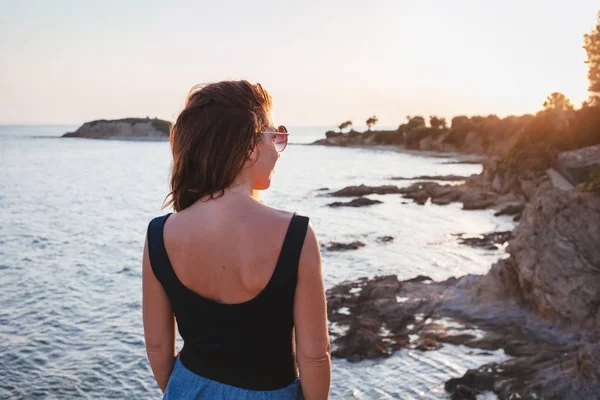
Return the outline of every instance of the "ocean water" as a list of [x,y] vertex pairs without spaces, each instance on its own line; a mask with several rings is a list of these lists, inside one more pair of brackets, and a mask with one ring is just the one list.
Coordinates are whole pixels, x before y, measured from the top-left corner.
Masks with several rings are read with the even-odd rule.
[[[57,138],[76,126],[0,126],[0,399],[71,398],[118,399],[161,398],[145,354],[141,316],[141,257],[147,223],[154,217],[172,210],[160,208],[168,189],[170,155],[168,142],[149,142]],[[446,206],[417,205],[396,195],[370,196],[385,203],[365,208],[330,208],[325,205],[334,200],[323,196],[322,188],[339,189],[349,185],[410,184],[403,181],[389,181],[389,177],[446,174],[466,175],[481,172],[481,165],[449,164],[450,159],[376,149],[335,148],[304,145],[323,136],[327,127],[289,127],[292,142],[281,156],[270,189],[261,193],[262,202],[309,216],[321,242],[362,240],[367,246],[356,251],[323,253],[324,278],[327,288],[347,279],[396,273],[401,280],[421,274],[440,279],[472,273],[484,273],[505,251],[486,251],[458,245],[454,233],[477,234],[513,228],[510,217],[493,217],[493,210],[463,211],[457,203]],[[505,357],[501,351],[491,355],[458,346],[448,346],[433,352],[403,350],[386,359],[353,363],[334,359],[331,398],[336,399],[436,399],[449,398],[443,389],[444,380],[462,375],[467,369]],[[378,236],[394,236],[392,243],[379,244]]]

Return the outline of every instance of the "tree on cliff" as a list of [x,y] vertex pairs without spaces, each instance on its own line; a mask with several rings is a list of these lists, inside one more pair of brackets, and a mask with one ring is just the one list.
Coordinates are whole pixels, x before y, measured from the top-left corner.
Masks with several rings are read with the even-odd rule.
[[588,74],[589,84],[588,90],[590,91],[590,104],[600,106],[600,11],[598,11],[597,18],[597,23],[590,33],[584,35],[584,46],[583,46],[587,53],[587,59],[585,62],[589,68]]
[[554,92],[548,96],[546,100],[543,104],[544,109],[552,111],[561,112],[573,111],[574,108],[569,99],[563,94],[559,92]]
[[419,127],[423,127],[426,125],[425,120],[423,117],[419,116],[415,116],[411,117],[412,116],[407,116],[406,119],[407,119],[406,130],[409,131]]
[[341,133],[345,128],[353,126],[352,125],[352,121],[349,120],[344,122],[337,126],[340,130]]
[[439,118],[435,116],[430,116],[430,124],[431,128],[436,129],[445,129],[447,124],[445,118]]
[[374,115],[372,116],[366,120],[366,123],[369,131],[370,131],[372,126],[376,124],[378,122],[378,118]]

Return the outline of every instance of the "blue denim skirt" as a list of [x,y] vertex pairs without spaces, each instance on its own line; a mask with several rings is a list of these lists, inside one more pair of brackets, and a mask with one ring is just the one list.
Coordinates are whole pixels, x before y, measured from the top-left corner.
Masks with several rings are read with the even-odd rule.
[[171,400],[190,399],[199,400],[203,399],[226,400],[232,399],[249,400],[303,400],[299,378],[285,388],[269,391],[248,390],[214,381],[201,376],[187,369],[181,362],[178,355],[164,394],[163,400]]

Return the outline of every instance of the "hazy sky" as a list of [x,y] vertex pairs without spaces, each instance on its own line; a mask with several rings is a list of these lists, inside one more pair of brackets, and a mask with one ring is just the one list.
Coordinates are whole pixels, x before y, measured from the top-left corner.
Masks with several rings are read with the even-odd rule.
[[578,105],[588,96],[583,35],[595,25],[598,0],[507,0],[501,1],[469,0],[273,1],[130,1],[126,0],[26,1],[0,0],[0,123],[81,123],[92,119],[149,116],[173,120],[181,108],[187,91],[196,83],[228,79],[245,79],[262,84],[273,96],[276,122],[292,125],[333,125],[350,118],[360,126],[369,115],[377,114],[381,125],[398,125],[407,115],[516,114],[537,111],[549,93],[561,90]]

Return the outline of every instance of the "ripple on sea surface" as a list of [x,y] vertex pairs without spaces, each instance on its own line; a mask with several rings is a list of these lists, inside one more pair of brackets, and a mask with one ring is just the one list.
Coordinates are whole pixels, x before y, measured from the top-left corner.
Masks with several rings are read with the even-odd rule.
[[[0,149],[0,209],[2,213],[0,235],[0,398],[93,398],[112,399],[160,397],[145,354],[141,316],[141,255],[147,225],[151,218],[168,212],[159,208],[168,190],[169,143],[98,141],[79,139],[54,141],[27,138],[4,140]],[[326,186],[334,190],[353,184],[389,185],[388,177],[443,174],[469,175],[480,171],[480,165],[448,165],[416,155],[358,149],[339,149],[309,146],[290,146],[278,163],[271,189],[261,194],[265,203],[310,216],[320,241],[364,241],[366,246],[354,252],[338,253],[322,252],[326,286],[367,275],[396,274],[402,279],[424,274],[436,279],[472,272],[484,272],[503,252],[487,252],[456,245],[450,234],[462,231],[471,234],[510,229],[511,223],[486,210],[465,212],[457,204],[444,207],[408,203],[398,195],[372,196],[385,202],[367,209],[333,209],[324,206],[330,199],[313,195],[315,190]],[[483,356],[466,349],[447,346],[435,352],[402,351],[385,360],[351,363],[334,359],[331,398],[443,398],[443,381],[502,354]],[[382,234],[395,237],[388,245],[376,241]]]

